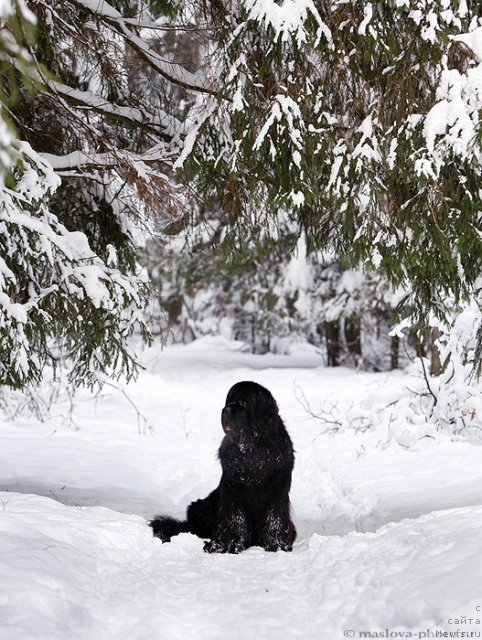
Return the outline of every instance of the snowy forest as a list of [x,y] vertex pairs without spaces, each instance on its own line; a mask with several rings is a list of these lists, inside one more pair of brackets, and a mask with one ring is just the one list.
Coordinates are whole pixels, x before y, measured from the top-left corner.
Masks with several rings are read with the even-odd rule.
[[[0,637],[9,640],[82,638],[88,640],[259,638],[436,637],[419,633],[480,633],[482,490],[482,6],[472,0],[0,0],[0,506],[0,613]],[[221,472],[215,454],[223,435],[219,418],[229,387],[240,380],[256,380],[272,392],[296,450],[291,504],[298,535],[292,554],[265,554],[256,544],[229,563],[202,553],[202,542],[186,531],[162,545],[145,523],[156,512],[181,517],[189,503],[212,490]]]

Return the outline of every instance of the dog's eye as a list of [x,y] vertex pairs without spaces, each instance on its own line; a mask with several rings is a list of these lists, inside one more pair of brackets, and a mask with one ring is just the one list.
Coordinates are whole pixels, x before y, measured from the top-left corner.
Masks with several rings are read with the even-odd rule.
[[239,401],[238,403],[241,407],[246,408],[247,408],[248,405],[247,404],[245,401]]

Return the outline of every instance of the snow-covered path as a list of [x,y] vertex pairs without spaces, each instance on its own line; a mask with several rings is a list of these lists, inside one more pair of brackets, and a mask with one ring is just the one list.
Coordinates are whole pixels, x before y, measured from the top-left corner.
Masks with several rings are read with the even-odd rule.
[[[406,382],[402,374],[362,374],[318,368],[316,355],[308,351],[289,357],[253,356],[234,351],[235,345],[218,340],[205,340],[188,347],[172,347],[161,354],[153,348],[146,357],[147,371],[126,392],[143,416],[139,419],[124,394],[109,389],[96,401],[86,393],[79,394],[71,416],[66,403],[56,406],[49,424],[26,420],[0,425],[0,640],[79,638],[83,640],[254,639],[335,639],[385,631],[419,634],[392,637],[417,637],[443,623],[445,629],[455,630],[458,610],[469,618],[481,618],[482,588],[482,448],[462,442],[425,438],[409,450],[387,442],[383,433],[324,435],[322,424],[309,418],[294,396],[299,387],[314,406],[324,401],[369,404],[371,395],[388,398]],[[272,389],[297,449],[292,499],[299,536],[293,553],[269,554],[255,547],[237,556],[204,555],[201,541],[185,533],[166,546],[153,538],[144,520],[155,511],[181,515],[189,501],[205,494],[216,485],[220,474],[215,452],[220,440],[219,412],[230,384],[241,379],[253,379]],[[472,627],[466,623],[460,629],[468,633]]]

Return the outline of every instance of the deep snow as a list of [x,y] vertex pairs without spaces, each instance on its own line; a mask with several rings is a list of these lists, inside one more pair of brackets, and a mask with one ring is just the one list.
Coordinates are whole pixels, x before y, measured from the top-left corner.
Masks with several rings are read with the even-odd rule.
[[[435,629],[480,633],[482,625],[465,621],[482,618],[482,448],[444,436],[422,438],[408,449],[390,441],[382,428],[365,433],[324,433],[326,425],[309,417],[297,399],[301,389],[312,407],[335,402],[338,408],[387,402],[411,381],[404,372],[373,374],[321,368],[315,350],[301,346],[290,356],[257,356],[241,352],[239,343],[208,337],[187,347],[152,348],[144,353],[146,371],[124,390],[107,387],[96,398],[85,391],[76,394],[72,412],[66,398],[53,406],[51,419],[43,423],[23,418],[0,422],[0,639],[6,640],[79,638],[83,640],[265,639],[337,639],[370,630],[374,635],[386,629],[419,637]],[[215,455],[222,436],[219,417],[228,387],[242,379],[256,380],[273,391],[297,452],[291,499],[299,536],[293,553],[269,554],[255,547],[237,556],[203,554],[201,541],[185,533],[166,546],[152,538],[145,519],[158,511],[181,516],[190,500],[206,495],[217,483],[221,472]]]

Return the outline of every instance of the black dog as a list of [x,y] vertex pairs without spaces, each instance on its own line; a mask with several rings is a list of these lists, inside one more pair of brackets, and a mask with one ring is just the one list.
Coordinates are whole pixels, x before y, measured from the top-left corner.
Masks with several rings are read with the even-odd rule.
[[278,407],[271,393],[259,384],[247,381],[235,384],[229,391],[221,416],[222,425],[225,435],[218,453],[222,468],[222,476],[219,486],[205,498],[191,503],[187,511],[187,520],[182,522],[169,517],[160,516],[149,522],[155,535],[165,542],[181,532],[190,532],[202,538],[209,538],[204,547],[206,552],[237,553],[251,546],[261,546],[268,551],[291,551],[296,535],[296,531],[290,516],[289,492],[294,459],[292,442],[278,413]]

